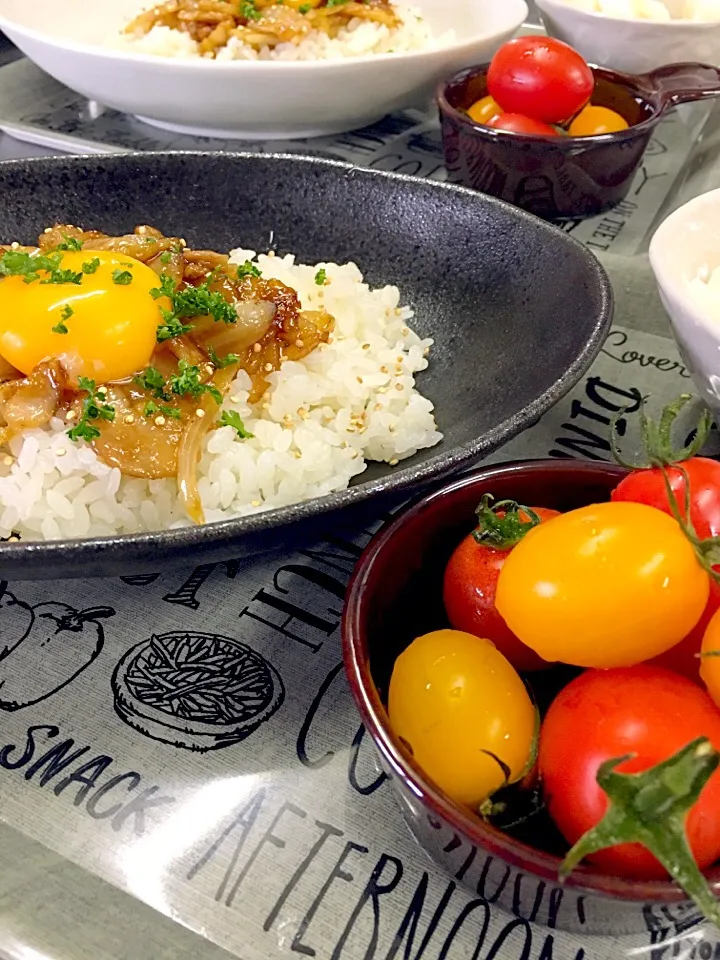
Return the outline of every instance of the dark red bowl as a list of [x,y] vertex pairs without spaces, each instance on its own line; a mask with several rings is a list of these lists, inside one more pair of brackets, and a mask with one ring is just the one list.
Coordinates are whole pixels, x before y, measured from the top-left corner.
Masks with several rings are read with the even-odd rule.
[[627,130],[591,137],[546,137],[521,135],[489,128],[472,121],[464,111],[487,94],[487,64],[465,70],[439,86],[437,94],[446,164],[451,180],[506,200],[550,221],[592,217],[618,204],[627,194],[655,128],[670,107],[720,94],[720,72],[716,67],[695,63],[668,65],[645,75],[634,76],[592,66],[596,84],[591,103],[615,110],[631,125]]
[[[343,645],[345,665],[353,696],[391,781],[405,819],[419,843],[459,881],[490,902],[506,908],[524,919],[582,933],[632,933],[670,924],[673,910],[686,918],[694,911],[683,892],[671,881],[626,881],[590,867],[580,867],[562,887],[557,880],[562,850],[550,824],[541,818],[521,836],[504,833],[454,803],[430,780],[403,749],[392,732],[384,704],[394,660],[415,637],[447,625],[442,602],[443,570],[456,544],[474,527],[474,511],[484,492],[534,505],[566,510],[609,499],[609,493],[626,471],[607,463],[547,460],[489,466],[457,479],[414,501],[381,529],[363,553],[349,587],[343,619]],[[720,867],[709,873],[714,892],[720,895]],[[534,690],[542,697],[542,673],[534,676]]]

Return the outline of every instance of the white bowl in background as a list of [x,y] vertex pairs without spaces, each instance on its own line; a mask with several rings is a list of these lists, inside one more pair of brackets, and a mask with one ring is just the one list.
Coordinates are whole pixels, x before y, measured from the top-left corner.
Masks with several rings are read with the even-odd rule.
[[583,11],[561,0],[535,0],[547,33],[573,47],[590,63],[630,74],[643,74],[670,63],[697,62],[716,65],[720,62],[720,21],[700,22],[677,20],[665,22],[610,17],[603,14]]
[[132,115],[160,127],[183,133],[239,139],[287,139],[325,135],[358,128],[377,121],[391,111],[418,104],[431,96],[438,81],[464,67],[490,60],[495,51],[519,29],[529,12],[524,0],[414,0],[437,36],[453,28],[457,38],[450,46],[426,51],[366,56],[336,61],[219,61],[199,59],[174,59],[109,48],[103,45],[138,12],[139,0],[0,0],[0,28],[26,56],[57,80],[91,100]]
[[649,250],[650,263],[658,285],[661,300],[670,318],[671,326],[681,354],[700,394],[720,423],[720,287],[713,292],[704,286],[698,290],[697,277],[709,277],[715,268],[720,267],[720,188],[693,199],[673,213],[661,224],[652,237]]

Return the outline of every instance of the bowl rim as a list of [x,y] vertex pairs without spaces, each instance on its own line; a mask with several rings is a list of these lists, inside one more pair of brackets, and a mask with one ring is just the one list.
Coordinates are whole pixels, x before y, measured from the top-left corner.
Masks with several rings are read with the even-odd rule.
[[[100,554],[110,564],[118,553],[142,569],[156,569],[157,559],[150,564],[147,556],[162,557],[187,551],[212,551],[236,538],[280,530],[339,509],[368,502],[374,496],[397,495],[430,482],[473,463],[517,434],[518,413],[505,419],[482,440],[477,437],[456,447],[443,446],[422,462],[401,468],[384,477],[373,479],[321,497],[243,517],[169,530],[86,538],[14,543],[0,542],[0,566],[26,558],[16,577],[34,579],[44,567],[71,561],[65,576],[91,576]],[[285,162],[340,173],[349,179],[367,178],[374,181],[388,180],[416,191],[450,194],[511,212],[513,217],[548,235],[562,234],[562,242],[574,249],[598,285],[599,311],[595,326],[583,349],[559,379],[552,383],[523,410],[523,423],[531,423],[555,405],[590,368],[609,331],[614,311],[614,296],[611,282],[602,264],[577,238],[515,206],[460,185],[419,179],[410,175],[359,167],[347,162],[300,154],[208,151],[139,151],[104,154],[68,155],[0,161],[0,182],[5,170],[39,171],[58,166],[72,169],[75,175],[99,168],[136,162],[151,166],[183,159],[199,166],[213,159],[227,164],[249,162],[275,168]],[[76,572],[81,565],[85,572]]]
[[[469,38],[460,39],[448,44],[431,48],[389,53],[365,54],[361,56],[332,60],[305,60],[287,61],[237,60],[219,61],[202,57],[192,58],[173,58],[74,40],[56,39],[54,35],[35,28],[25,26],[0,14],[0,29],[14,42],[13,34],[72,53],[106,60],[148,65],[164,64],[168,69],[181,70],[187,69],[197,72],[210,69],[218,73],[222,71],[254,70],[258,72],[269,69],[277,71],[278,67],[287,72],[296,68],[306,72],[313,70],[323,73],[337,72],[350,66],[367,66],[378,63],[401,63],[440,59],[446,54],[463,54],[472,50],[478,43],[492,41],[509,30],[513,36],[529,16],[529,8],[526,0],[504,0],[508,9],[506,26],[496,29],[490,35],[474,34]],[[517,7],[517,16],[511,18],[509,8],[513,5]]]
[[[367,639],[362,627],[368,584],[386,547],[399,529],[420,516],[436,501],[464,489],[490,480],[500,483],[519,474],[530,475],[552,471],[588,475],[598,473],[619,479],[628,472],[625,468],[606,461],[570,461],[547,458],[536,460],[512,461],[478,468],[413,499],[382,526],[363,551],[348,585],[342,621],[343,661],[352,696],[371,739],[397,778],[407,784],[428,813],[446,822],[461,836],[480,849],[544,880],[557,884],[560,858],[525,844],[466,812],[446,796],[405,752],[391,730],[388,716],[372,677]],[[671,880],[639,881],[610,876],[583,864],[575,869],[563,884],[579,892],[638,902],[685,902],[690,898]],[[715,867],[707,876],[714,894],[720,893],[720,867]]]
[[[498,142],[539,143],[556,148],[560,153],[572,153],[580,147],[586,148],[622,143],[650,133],[660,121],[669,108],[669,103],[663,103],[646,119],[623,130],[602,134],[581,137],[577,136],[555,137],[544,135],[529,135],[488,127],[473,120],[464,112],[450,103],[447,94],[451,86],[464,80],[481,76],[487,72],[491,63],[485,63],[464,68],[453,75],[440,81],[436,89],[436,102],[442,114],[475,134]],[[604,75],[608,82],[619,83],[618,78],[631,77],[631,75],[592,64],[588,64],[594,75]]]
[[[677,231],[697,212],[720,207],[720,187],[694,197],[679,207],[661,222],[652,235],[648,247],[648,256],[653,274],[660,290],[679,303],[684,313],[692,316],[696,323],[709,332],[715,339],[720,341],[720,327],[707,316],[689,292],[679,273],[668,266],[668,245],[676,245]],[[673,325],[681,325],[681,321],[670,314],[670,320]],[[720,267],[720,260],[716,266]]]
[[666,21],[649,20],[636,18],[611,16],[598,11],[588,11],[571,5],[563,0],[535,0],[537,6],[542,14],[546,7],[552,10],[566,9],[579,18],[585,17],[600,21],[622,24],[637,25],[642,31],[646,28],[664,29],[681,27],[691,32],[704,32],[710,27],[716,27],[720,29],[720,20],[708,20],[700,21],[677,18]]

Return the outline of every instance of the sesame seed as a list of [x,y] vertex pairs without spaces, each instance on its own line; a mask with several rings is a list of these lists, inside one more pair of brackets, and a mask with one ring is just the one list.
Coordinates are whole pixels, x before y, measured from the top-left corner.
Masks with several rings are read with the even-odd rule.
[[269,362],[264,365],[264,368],[265,372],[272,372],[273,368],[273,364]]
[[396,458],[393,459],[389,461],[389,463],[390,466],[396,466],[399,462],[400,461]]
[[364,343],[362,346],[363,351],[364,350],[366,350],[370,349],[370,343]]
[[300,348],[304,347],[304,342],[302,339],[298,338],[295,342],[296,347]]
[[357,376],[356,379],[359,384],[361,384],[363,383],[363,379],[361,376]]
[[410,331],[408,327],[403,327],[401,331],[401,336],[406,337],[409,335]]
[[196,418],[201,419],[205,417],[205,411],[201,408],[197,408],[195,412]]
[[231,395],[230,397],[230,401],[234,403],[238,403],[240,402],[240,398],[236,395]]
[[16,543],[14,542],[19,542],[19,537],[15,536],[9,536],[11,537],[7,538],[7,542]]
[[75,419],[77,415],[75,411],[71,410],[66,413],[65,418],[66,422],[69,422]]
[[264,401],[261,405],[263,409],[268,410],[270,409],[270,404],[268,401]]
[[426,347],[423,352],[423,356],[425,357],[429,356],[430,351],[430,347]]
[[267,256],[270,258],[272,258],[276,256],[276,254],[274,250],[269,250]]
[[10,455],[6,455],[3,461],[6,466],[11,466],[14,462],[14,458]]
[[287,414],[283,416],[283,421],[287,426],[291,426],[293,422],[292,416],[288,414]]
[[208,362],[205,366],[205,371],[208,376],[212,375],[215,369],[213,364]]
[[394,433],[396,430],[396,426],[395,424],[391,424],[388,426],[388,430],[390,433]]
[[16,241],[14,241],[11,245],[11,249],[18,249],[19,247],[19,243]]
[[154,421],[156,425],[161,427],[165,425],[166,421],[165,417],[161,415],[160,415],[156,417]]
[[130,425],[134,423],[135,421],[135,416],[132,414],[126,414],[123,419],[126,424]]
[[299,407],[297,411],[298,416],[299,416],[303,419],[307,418],[308,414],[307,410],[303,407]]
[[260,343],[256,342],[253,346],[253,352],[257,353],[261,352],[261,347]]
[[97,394],[102,396],[106,396],[108,391],[106,386],[101,386],[97,388]]
[[380,403],[376,403],[375,405],[375,409],[376,411],[380,411],[383,410],[383,405]]
[[347,441],[342,441],[341,444],[341,448],[345,449],[348,448],[349,444],[348,445]]
[[387,393],[387,387],[379,387],[377,391],[378,394],[383,394]]
[[59,457],[65,456],[67,454],[67,450],[63,447],[59,447],[55,452],[55,455]]
[[403,391],[404,388],[402,384],[398,383],[395,385],[395,389],[399,391]]
[[382,365],[380,368],[380,372],[384,374],[388,374],[389,373],[389,369],[386,365]]
[[251,505],[256,508],[261,506],[261,501],[259,500],[253,500],[252,502],[251,500]]
[[396,363],[398,364],[402,364],[404,360],[404,357],[401,355],[396,357]]
[[179,243],[183,248],[187,246],[185,239],[181,239],[183,238],[179,239]]
[[45,235],[46,234],[49,234],[52,230],[52,228],[48,227],[44,230]]

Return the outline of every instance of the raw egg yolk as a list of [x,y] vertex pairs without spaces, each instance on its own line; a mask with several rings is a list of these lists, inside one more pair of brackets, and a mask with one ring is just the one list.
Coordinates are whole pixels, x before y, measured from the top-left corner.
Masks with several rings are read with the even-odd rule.
[[[101,383],[125,379],[142,370],[148,363],[156,345],[157,326],[162,322],[161,309],[171,307],[166,297],[153,298],[151,292],[159,287],[160,280],[156,272],[138,260],[115,253],[88,250],[63,252],[57,271],[39,270],[36,278],[27,283],[25,276],[11,275],[0,280],[0,355],[27,376],[43,359],[54,357],[60,360],[72,383],[77,384],[78,377],[87,377]],[[71,274],[76,282],[66,282]]]

